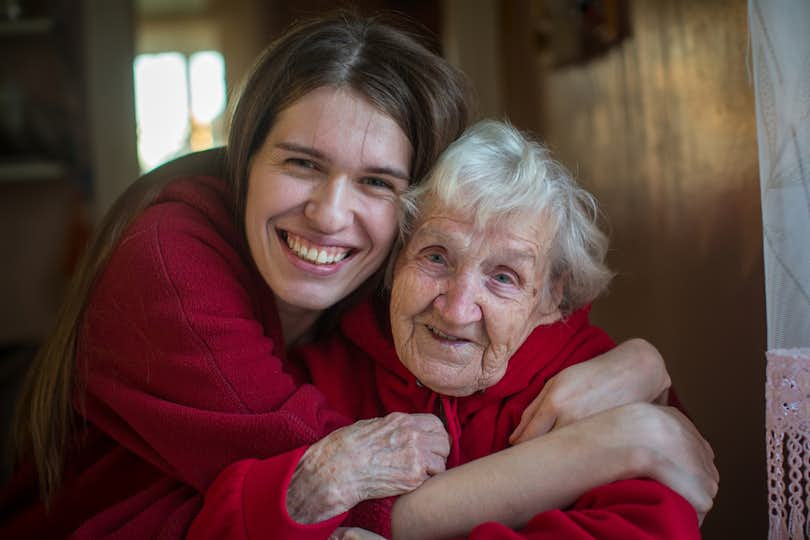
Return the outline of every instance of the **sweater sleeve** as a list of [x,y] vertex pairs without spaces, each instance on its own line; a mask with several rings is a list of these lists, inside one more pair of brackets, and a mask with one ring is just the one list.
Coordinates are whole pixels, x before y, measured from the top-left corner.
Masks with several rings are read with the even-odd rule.
[[283,370],[281,332],[272,302],[261,296],[271,294],[256,285],[255,270],[238,254],[235,240],[212,225],[210,218],[183,204],[170,202],[151,207],[133,224],[115,250],[98,281],[85,314],[77,350],[79,379],[86,390],[76,405],[88,420],[127,450],[151,464],[180,485],[187,486],[189,495],[203,494],[221,471],[235,462],[234,473],[249,478],[252,474],[271,475],[253,461],[237,462],[279,456],[315,441],[350,421],[330,408],[315,386],[299,383]]
[[603,540],[700,540],[698,519],[694,510],[688,502],[676,493],[660,483],[645,479],[621,480],[586,492],[570,509],[547,511],[536,515],[523,530],[515,531],[498,523],[490,522],[479,525],[470,533],[469,540],[519,539],[524,540],[555,540],[561,538],[572,540],[590,540],[596,538]]
[[316,524],[301,524],[294,521],[287,513],[285,495],[297,463],[306,447],[264,460],[243,460],[226,468],[213,483],[206,494],[203,508],[194,521],[187,537],[188,540],[197,540],[227,538],[232,540],[270,538],[281,540],[317,540],[327,538],[346,517],[345,513]]
[[272,538],[279,540],[325,540],[340,524],[365,528],[386,536],[390,536],[391,511],[395,498],[364,501],[349,511],[318,523],[302,524],[293,520],[287,512],[285,495],[298,462],[307,447],[303,447],[290,452],[262,460],[249,459],[237,462],[225,469],[212,484],[206,493],[202,508],[194,520],[187,536],[188,540],[227,539],[232,540]]

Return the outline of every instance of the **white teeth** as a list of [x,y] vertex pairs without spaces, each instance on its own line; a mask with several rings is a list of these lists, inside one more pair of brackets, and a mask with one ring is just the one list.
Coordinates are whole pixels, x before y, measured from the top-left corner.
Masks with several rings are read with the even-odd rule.
[[[309,246],[305,245],[303,240],[293,235],[287,233],[285,239],[289,248],[301,258],[310,262],[317,264],[334,264],[342,260],[347,257],[349,250],[341,250],[340,253],[330,253],[325,249],[319,249],[315,246]],[[331,248],[332,251],[339,248]]]

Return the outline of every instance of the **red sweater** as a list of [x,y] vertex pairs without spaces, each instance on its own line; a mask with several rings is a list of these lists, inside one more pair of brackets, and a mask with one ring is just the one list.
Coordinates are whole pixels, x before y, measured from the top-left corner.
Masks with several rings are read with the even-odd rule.
[[[341,515],[326,523],[308,527],[290,521],[284,507],[285,482],[306,446],[349,421],[329,407],[317,389],[284,372],[284,352],[280,325],[270,290],[253,266],[248,251],[234,224],[229,195],[223,183],[213,177],[177,180],[127,229],[95,286],[81,326],[77,352],[77,378],[85,390],[76,403],[81,442],[68,458],[64,481],[48,513],[38,500],[35,476],[31,465],[23,466],[0,494],[0,538],[61,538],[73,533],[76,538],[183,538],[213,480],[229,464],[251,468],[263,484],[260,497],[251,498],[249,481],[240,513],[261,515],[261,520],[238,524],[249,537],[272,537],[277,530],[291,535],[319,533],[322,538],[347,516]],[[378,522],[357,518],[348,522],[383,531],[387,515],[370,503],[354,511],[354,516],[373,515]],[[216,496],[205,499],[209,508],[219,508]],[[217,535],[216,529],[197,528],[202,535]]]
[[[518,424],[523,410],[538,394],[548,379],[567,367],[601,354],[613,346],[609,336],[588,322],[588,308],[578,311],[564,321],[536,328],[510,360],[506,374],[500,382],[482,392],[460,398],[441,396],[422,386],[397,358],[386,317],[366,302],[346,315],[341,322],[341,331],[325,344],[304,348],[300,353],[314,384],[323,390],[328,400],[342,412],[354,418],[374,417],[393,411],[434,413],[443,418],[451,438],[451,452],[446,466],[452,467],[507,448],[509,435]],[[474,539],[507,538],[543,539],[608,538],[635,539],[700,538],[697,517],[692,507],[676,493],[655,481],[638,479],[617,482],[589,491],[567,510],[539,513],[523,530],[516,532],[496,523],[486,523],[476,528],[469,537]]]

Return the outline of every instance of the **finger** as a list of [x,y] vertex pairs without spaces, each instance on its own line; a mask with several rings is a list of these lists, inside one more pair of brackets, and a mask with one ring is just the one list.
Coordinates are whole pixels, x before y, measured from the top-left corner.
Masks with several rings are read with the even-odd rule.
[[431,437],[431,444],[429,447],[432,453],[440,456],[443,460],[446,459],[450,452],[451,447],[451,443],[448,435],[445,433],[443,434],[438,434]]
[[431,476],[433,476],[445,472],[446,468],[446,458],[435,454],[431,454],[427,459],[426,473]]
[[532,418],[524,428],[521,433],[517,436],[512,444],[519,444],[526,441],[549,432],[554,426],[557,419],[556,415],[549,411],[543,410]]
[[705,512],[710,505],[710,498],[707,491],[707,486],[704,486],[702,481],[690,475],[679,474],[677,473],[671,476],[666,474],[660,481],[668,486],[673,490],[678,493],[698,512]]
[[436,415],[427,413],[412,413],[410,416],[418,429],[429,432],[438,432],[447,434],[443,423]]
[[[687,430],[687,431],[705,442],[705,440],[695,425],[686,415],[676,408],[671,406],[659,406],[667,413],[675,417],[680,425]],[[706,442],[707,447],[711,450],[710,445]]]
[[451,446],[449,438],[446,434],[428,433],[421,433],[416,436],[413,443],[414,448],[438,456],[442,459],[446,459],[450,452]]
[[343,540],[385,540],[384,537],[377,535],[377,534],[362,528],[349,528]]
[[384,538],[372,532],[365,529],[353,527],[340,527],[330,535],[329,540],[385,540]]
[[675,418],[682,427],[690,434],[695,437],[708,456],[709,461],[713,461],[716,457],[713,449],[697,428],[681,411],[674,407],[669,406],[665,406],[661,408]]
[[333,531],[328,538],[328,540],[343,540],[345,534],[348,529],[345,527],[340,527]]
[[515,444],[525,429],[527,425],[535,415],[537,411],[542,405],[546,394],[551,385],[551,381],[548,381],[536,398],[525,408],[521,416],[521,419],[518,425],[510,436],[508,441],[512,444]]

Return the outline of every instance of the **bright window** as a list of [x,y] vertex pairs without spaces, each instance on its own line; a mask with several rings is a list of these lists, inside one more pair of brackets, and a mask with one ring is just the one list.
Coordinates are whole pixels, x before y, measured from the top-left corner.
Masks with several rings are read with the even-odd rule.
[[191,151],[203,150],[222,144],[222,117],[226,104],[225,70],[223,56],[215,51],[200,51],[187,56],[176,52],[137,55],[134,65],[136,116],[138,135],[138,152],[141,170],[147,171],[173,158]]

